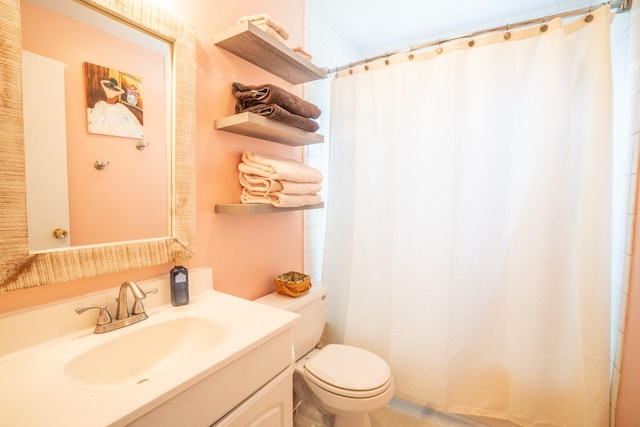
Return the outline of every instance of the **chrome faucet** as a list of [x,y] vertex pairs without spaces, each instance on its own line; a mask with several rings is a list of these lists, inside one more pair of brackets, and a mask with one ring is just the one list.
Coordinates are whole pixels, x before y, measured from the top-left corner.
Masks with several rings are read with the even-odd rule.
[[127,289],[130,289],[136,301],[145,298],[146,294],[135,282],[131,281],[126,281],[121,284],[117,300],[117,311],[116,320],[122,320],[128,318],[130,314],[128,310]]
[[[118,297],[116,298],[117,306],[117,312],[116,319],[112,320],[107,308],[107,304],[99,305],[85,305],[75,309],[76,313],[80,314],[89,309],[95,308],[100,310],[94,333],[104,333],[137,323],[148,318],[141,301],[147,294],[159,292],[157,288],[153,288],[146,290],[142,290],[134,281],[124,281],[120,287]],[[128,307],[127,292],[130,288],[135,300],[130,313]]]

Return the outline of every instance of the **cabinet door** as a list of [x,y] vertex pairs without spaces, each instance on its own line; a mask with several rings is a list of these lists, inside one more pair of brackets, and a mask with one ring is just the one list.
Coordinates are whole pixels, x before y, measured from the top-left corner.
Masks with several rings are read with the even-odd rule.
[[28,235],[28,247],[30,251],[70,247],[71,238],[67,236],[56,238],[53,233],[55,229],[70,230],[69,191],[67,172],[67,146],[64,77],[65,65],[55,60],[23,50],[23,94],[25,161],[27,185]]
[[219,421],[211,425],[211,427],[293,427],[293,410],[292,406],[293,382],[293,365],[280,374]]

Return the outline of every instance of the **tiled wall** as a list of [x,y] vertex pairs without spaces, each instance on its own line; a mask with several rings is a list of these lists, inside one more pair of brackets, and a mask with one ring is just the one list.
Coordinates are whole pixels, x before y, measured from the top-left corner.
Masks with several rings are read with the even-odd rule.
[[[362,58],[361,52],[352,45],[338,32],[307,2],[305,10],[305,48],[313,57],[312,62],[319,67],[335,67]],[[325,178],[321,195],[326,204],[328,185],[328,170],[330,147],[332,142],[329,137],[330,109],[330,98],[331,76],[329,78],[305,84],[305,98],[320,107],[322,113],[319,119],[320,128],[318,132],[325,137],[325,143],[306,146],[305,151],[305,162],[321,170]],[[326,209],[305,211],[304,222],[305,226],[304,241],[304,265],[305,273],[311,275],[313,281],[322,281],[322,269],[326,220]]]
[[[638,154],[640,123],[637,112],[638,97],[640,90],[640,3],[635,1],[630,12],[616,15],[611,27],[612,66],[614,81],[614,141],[613,234],[611,316],[611,379],[611,411],[614,415],[620,382],[622,343],[625,331],[625,320],[629,289],[629,278],[632,250],[633,226],[635,219],[636,194],[638,174]],[[615,417],[611,416],[613,426]]]

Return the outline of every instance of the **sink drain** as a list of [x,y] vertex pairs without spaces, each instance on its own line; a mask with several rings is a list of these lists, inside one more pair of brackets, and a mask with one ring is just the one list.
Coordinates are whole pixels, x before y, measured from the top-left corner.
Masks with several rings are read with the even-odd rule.
[[147,381],[149,381],[149,379],[147,378],[145,378],[140,380],[135,384],[137,385],[143,383]]

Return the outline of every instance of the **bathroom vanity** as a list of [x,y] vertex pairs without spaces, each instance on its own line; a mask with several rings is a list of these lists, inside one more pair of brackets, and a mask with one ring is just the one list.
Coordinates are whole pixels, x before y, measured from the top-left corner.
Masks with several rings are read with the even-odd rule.
[[170,304],[168,276],[138,283],[142,289],[158,288],[159,293],[148,295],[143,301],[149,319],[102,335],[94,333],[97,311],[77,315],[74,309],[85,304],[108,304],[112,314],[119,288],[0,317],[0,374],[3,379],[0,389],[0,423],[4,425],[127,426],[247,426],[276,427],[292,425],[292,372],[291,327],[297,320],[297,315],[212,290],[211,268],[199,268],[190,271],[191,303],[177,308]]

